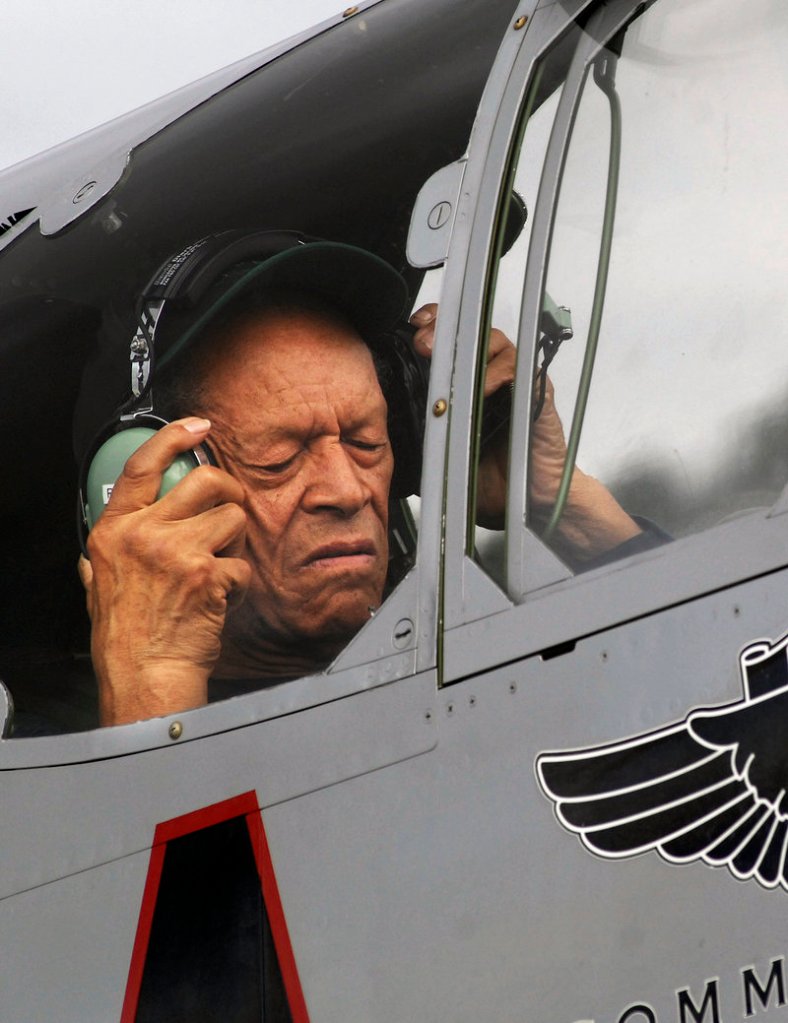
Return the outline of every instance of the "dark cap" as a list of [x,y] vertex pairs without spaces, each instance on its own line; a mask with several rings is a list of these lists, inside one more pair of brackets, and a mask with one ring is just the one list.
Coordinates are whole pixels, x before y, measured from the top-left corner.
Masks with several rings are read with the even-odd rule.
[[351,245],[318,239],[292,232],[258,232],[228,231],[199,240],[166,262],[149,283],[142,296],[143,304],[165,300],[155,342],[157,363],[160,367],[179,355],[214,318],[241,296],[249,293],[286,290],[315,296],[345,315],[363,337],[393,328],[406,312],[408,292],[404,279],[388,263],[370,252]]

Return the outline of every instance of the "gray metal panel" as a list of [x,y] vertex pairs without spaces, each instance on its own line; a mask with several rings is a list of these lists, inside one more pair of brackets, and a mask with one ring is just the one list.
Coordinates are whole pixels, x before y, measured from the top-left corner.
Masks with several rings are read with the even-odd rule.
[[[336,701],[379,684],[385,684],[410,669],[412,657],[408,652],[391,657],[380,665],[306,677],[194,710],[107,729],[35,738],[15,738],[0,743],[0,770],[83,762],[124,755],[158,747],[166,748],[217,733],[233,731],[258,721],[264,721],[291,714],[325,703]],[[182,733],[176,743],[169,735],[170,725],[176,721],[182,725]],[[384,633],[390,639],[390,630]]]
[[365,681],[366,686],[379,685],[414,672],[416,668],[416,649],[420,635],[420,615],[418,569],[414,568],[387,598],[376,612],[372,621],[354,637],[328,670],[330,674],[363,665],[367,665]]
[[[688,989],[699,1006],[708,978],[716,978],[722,1019],[742,1018],[742,971],[754,966],[764,982],[772,960],[783,955],[785,893],[737,882],[725,868],[668,865],[653,852],[616,862],[593,856],[559,825],[534,776],[538,754],[608,742],[680,721],[694,707],[726,703],[741,695],[736,654],[753,636],[774,635],[784,624],[785,572],[731,589],[580,642],[572,652],[545,662],[538,657],[480,675],[436,696],[430,679],[395,682],[413,712],[429,696],[433,751],[267,807],[264,822],[296,962],[312,1021],[323,1023],[417,1019],[430,1023],[476,1023],[479,1019],[616,1022],[635,1004],[650,1004],[658,1020],[679,1020],[677,992]],[[5,991],[19,997],[24,1021],[118,1019],[148,857],[144,851],[0,903],[0,942],[18,952],[0,965]],[[229,768],[225,740],[191,744],[205,754],[197,773],[169,771],[162,752],[128,759],[122,776],[108,763],[92,766],[89,793],[95,801],[88,828],[60,830],[60,856],[92,846],[102,828],[123,827],[125,814],[142,828],[143,807],[165,817],[242,790],[253,780],[262,794],[283,772],[301,771],[308,744],[292,746],[286,759],[267,761],[268,743],[260,725],[257,744],[242,743]],[[374,746],[385,713],[379,689],[366,696],[376,704],[358,722],[352,746]],[[24,772],[40,798],[47,772]],[[32,849],[40,857],[57,832],[56,824]],[[320,718],[305,739],[320,748]],[[12,834],[9,848],[17,857],[24,851]],[[51,801],[53,818],[66,805]],[[77,769],[48,773],[73,776]]]
[[[3,832],[4,867],[0,879],[0,899],[149,847],[156,824],[251,790],[257,791],[261,806],[268,806],[426,752],[436,745],[434,715],[428,713],[435,700],[435,676],[431,673],[250,727],[150,751],[57,768],[4,770],[0,776],[0,820],[14,822],[13,829]],[[3,743],[3,752],[16,753],[17,741]],[[56,744],[32,740],[18,743],[19,747]],[[119,729],[96,733],[96,739],[121,733]]]
[[120,1020],[141,899],[150,857],[146,851],[0,901],[0,943],[3,949],[0,964],[1,1016],[10,1023],[102,1023]]
[[[676,541],[633,558],[592,571],[531,594],[524,603],[505,613],[490,616],[454,629],[446,639],[445,678],[455,680],[482,670],[490,664],[490,650],[494,650],[496,663],[512,661],[649,614],[661,608],[697,600],[704,594],[729,587],[747,579],[765,575],[788,564],[788,526],[784,517],[769,519],[762,513],[719,525],[695,536]],[[788,613],[782,612],[787,625]]]
[[[736,652],[753,637],[781,628],[785,573],[650,618],[580,643],[572,654],[546,662],[536,658],[486,673],[441,693],[438,704],[439,744],[433,753],[267,811],[266,821],[308,1005],[319,1021],[420,1019],[426,1023],[477,1023],[478,1019],[617,1022],[629,1007],[644,1002],[652,1006],[659,1021],[680,1020],[677,992],[688,987],[699,1006],[708,978],[719,977],[720,1019],[742,1018],[742,970],[753,965],[765,981],[771,960],[784,954],[785,893],[738,881],[724,868],[667,865],[654,852],[615,862],[592,856],[558,822],[534,778],[534,762],[539,753],[610,741],[682,720],[692,707],[728,702],[741,696]],[[628,1023],[644,1023],[643,1015],[633,1015]]]

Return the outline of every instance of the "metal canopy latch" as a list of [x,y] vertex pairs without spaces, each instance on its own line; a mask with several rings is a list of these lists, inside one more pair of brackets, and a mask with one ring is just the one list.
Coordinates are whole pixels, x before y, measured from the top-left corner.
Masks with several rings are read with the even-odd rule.
[[442,264],[446,259],[465,167],[465,160],[461,160],[437,170],[423,185],[416,200],[411,218],[406,253],[409,263],[416,268],[430,268]]

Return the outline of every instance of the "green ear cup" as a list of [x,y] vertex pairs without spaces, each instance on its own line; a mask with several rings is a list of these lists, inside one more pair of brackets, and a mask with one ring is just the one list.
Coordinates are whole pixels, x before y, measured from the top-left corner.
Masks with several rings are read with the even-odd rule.
[[[128,458],[146,441],[155,434],[155,430],[148,427],[131,427],[112,436],[102,444],[94,456],[87,474],[86,493],[86,514],[88,529],[92,528],[104,509],[111,495],[113,486],[120,475]],[[162,497],[199,464],[196,455],[191,452],[186,452],[179,455],[164,473],[157,498]]]

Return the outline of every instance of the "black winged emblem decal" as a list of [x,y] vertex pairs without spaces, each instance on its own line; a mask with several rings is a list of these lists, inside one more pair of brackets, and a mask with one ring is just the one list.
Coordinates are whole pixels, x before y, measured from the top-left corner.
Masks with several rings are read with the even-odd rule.
[[578,835],[590,852],[606,858],[622,858],[653,850],[672,864],[700,859],[713,866],[726,865],[738,879],[756,878],[764,887],[788,886],[788,633],[775,644],[763,639],[751,644],[739,654],[744,698],[720,707],[694,709],[682,723],[591,749],[546,753],[536,759],[537,776],[544,792],[553,802],[561,825]]

